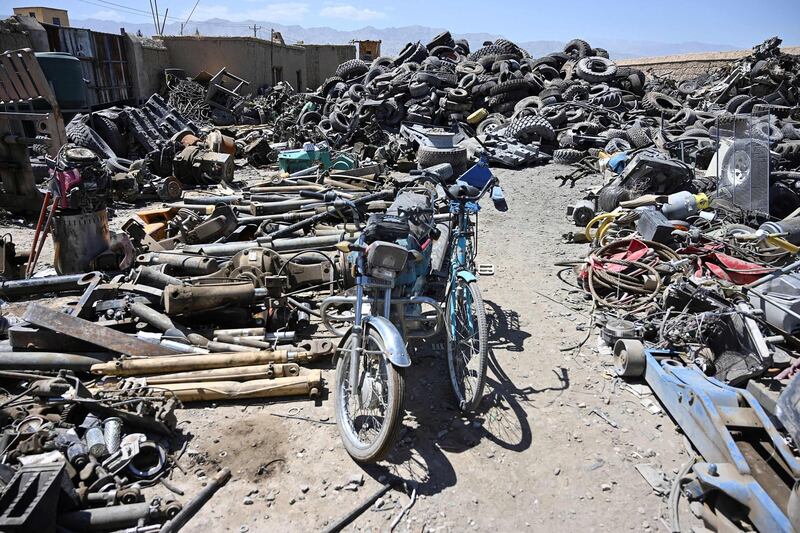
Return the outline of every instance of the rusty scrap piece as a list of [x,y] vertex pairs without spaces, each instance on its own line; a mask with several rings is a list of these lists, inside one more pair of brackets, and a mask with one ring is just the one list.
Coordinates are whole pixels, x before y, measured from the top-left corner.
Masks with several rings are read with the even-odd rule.
[[40,304],[32,303],[28,308],[23,318],[34,325],[49,329],[61,334],[88,342],[112,351],[133,356],[157,356],[172,355],[180,352],[169,348],[133,337],[107,327],[101,326],[93,322],[52,310]]
[[290,377],[300,375],[300,367],[295,363],[276,364],[270,363],[268,364],[204,370],[155,375],[145,378],[147,385],[156,385],[164,383],[176,383],[199,382],[225,380],[246,381],[260,379],[269,379],[281,377]]
[[308,395],[314,397],[319,394],[322,384],[321,370],[313,370],[307,375],[291,377],[281,377],[270,379],[260,379],[243,382],[233,381],[221,381],[174,383],[164,383],[157,385],[158,389],[168,391],[182,402],[243,399],[250,398],[261,398],[285,396]]
[[106,375],[121,376],[139,376],[162,373],[258,365],[273,363],[308,362],[314,361],[319,357],[319,353],[308,351],[278,350],[274,351],[261,351],[233,353],[220,353],[200,355],[181,355],[158,358],[128,359],[95,365],[90,369],[93,373]]

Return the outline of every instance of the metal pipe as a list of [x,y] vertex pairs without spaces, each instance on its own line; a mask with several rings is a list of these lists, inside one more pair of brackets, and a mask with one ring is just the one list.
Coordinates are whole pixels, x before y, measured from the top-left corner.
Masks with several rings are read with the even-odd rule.
[[183,199],[184,204],[204,205],[231,204],[239,204],[243,199],[243,197],[239,195],[230,195],[228,196],[205,196],[186,198]]
[[225,485],[231,477],[230,469],[224,468],[214,476],[214,478],[191,500],[182,508],[180,512],[162,526],[160,533],[176,533],[187,524],[221,487]]
[[21,280],[5,281],[0,283],[0,297],[7,299],[48,293],[52,292],[57,293],[62,292],[82,290],[85,288],[78,283],[86,274],[71,274],[67,275],[51,276]]
[[278,377],[287,377],[299,375],[300,367],[295,363],[288,363],[284,364],[272,364],[225,368],[162,374],[145,378],[148,385],[158,385],[164,383],[178,383],[227,380],[242,381],[261,379],[270,379]]
[[298,211],[288,213],[256,216],[247,216],[236,218],[239,225],[258,223],[266,221],[287,222],[294,222],[302,220],[314,215],[317,211],[310,210]]
[[271,363],[310,362],[319,358],[320,354],[311,351],[277,350],[275,351],[258,351],[227,353],[184,355],[136,359],[125,359],[93,365],[90,370],[94,373],[106,375],[127,376],[141,375],[242,366],[248,366]]
[[140,519],[145,519],[151,515],[151,504],[146,502],[131,504],[87,509],[60,514],[57,519],[59,525],[73,531],[103,531],[135,526]]
[[48,235],[52,226],[52,220],[58,205],[58,198],[54,198],[42,232],[41,238],[37,245],[37,249],[34,256],[28,266],[28,270],[26,273],[26,278],[29,278],[34,272]]
[[257,337],[246,337],[226,335],[219,335],[215,337],[215,341],[222,343],[227,343],[244,347],[247,347],[263,349],[273,349],[273,343]]
[[307,209],[309,205],[321,203],[316,199],[294,199],[292,200],[285,200],[277,202],[271,202],[261,203],[254,201],[250,206],[250,213],[255,216],[262,215],[279,214],[298,210]]
[[[269,235],[273,239],[287,235],[299,230],[307,229],[322,221],[338,215],[338,212],[331,210],[311,217],[305,220],[285,227],[277,230]],[[365,195],[353,201],[354,206],[359,206],[364,205],[372,201],[385,199],[393,196],[393,191],[389,190],[384,190],[374,193]]]
[[53,371],[60,369],[78,371],[88,371],[95,365],[104,364],[112,360],[114,356],[110,354],[78,354],[47,352],[0,352],[0,370],[30,370]]
[[245,352],[252,351],[252,347],[235,343],[230,343],[218,341],[210,341],[206,347],[210,352]]
[[191,275],[204,275],[211,274],[219,270],[219,263],[214,259],[209,257],[190,255],[183,253],[169,253],[149,252],[151,253],[140,254],[136,260],[139,264],[156,265],[164,264],[186,272]]
[[28,278],[30,274],[33,259],[42,227],[45,217],[51,196],[51,192],[47,190],[44,196],[32,243],[25,272],[25,277]]
[[178,329],[170,318],[166,315],[159,312],[144,304],[136,302],[130,302],[129,308],[132,315],[140,319],[146,323],[164,332],[170,329]]
[[157,269],[157,267],[149,266],[142,266],[138,268],[138,273],[135,279],[135,284],[141,284],[162,289],[169,285],[182,285],[183,281],[176,277],[171,276]]
[[244,336],[257,336],[265,339],[266,340],[293,340],[295,336],[295,332],[291,331],[281,332],[265,332],[265,327],[255,327],[253,328],[225,329],[217,329],[213,331],[213,336],[223,335]]
[[391,489],[391,484],[385,484],[379,488],[376,492],[360,503],[356,508],[349,512],[343,517],[329,526],[324,531],[324,533],[337,533],[341,531],[358,517],[370,508],[374,503]]
[[255,241],[231,243],[218,243],[188,246],[182,249],[188,253],[200,253],[209,256],[232,256],[241,251],[259,246],[278,251],[298,251],[306,249],[317,249],[332,248],[342,240],[355,240],[359,235],[358,233],[348,234],[343,232],[338,235],[329,235],[318,237],[312,237],[280,239],[261,238]]
[[270,379],[260,379],[242,382],[234,381],[222,381],[171,383],[163,383],[158,385],[158,390],[165,390],[182,402],[197,401],[210,401],[231,399],[260,398],[305,395],[317,396],[322,385],[322,377],[321,370],[311,370],[308,375],[289,377],[281,377]]

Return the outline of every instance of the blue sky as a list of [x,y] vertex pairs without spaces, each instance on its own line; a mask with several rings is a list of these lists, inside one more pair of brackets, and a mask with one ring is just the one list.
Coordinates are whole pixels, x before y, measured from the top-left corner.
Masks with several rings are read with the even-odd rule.
[[[446,27],[458,33],[481,32],[500,34],[515,40],[564,40],[575,36],[665,42],[697,41],[749,47],[769,36],[778,35],[788,44],[800,44],[800,0],[742,0],[708,1],[704,0],[640,1],[627,0],[606,2],[575,0],[502,0],[472,0],[450,1],[422,0],[340,1],[200,0],[192,20],[205,20],[216,17],[239,21],[254,19],[307,27],[326,26],[349,31],[368,25],[381,28],[414,25]],[[151,20],[148,0],[33,0],[31,4],[67,8],[74,19],[94,18],[145,23]],[[161,14],[168,7],[173,21],[183,20],[189,13],[196,0],[159,0]],[[31,0],[1,0],[4,6],[23,4]]]

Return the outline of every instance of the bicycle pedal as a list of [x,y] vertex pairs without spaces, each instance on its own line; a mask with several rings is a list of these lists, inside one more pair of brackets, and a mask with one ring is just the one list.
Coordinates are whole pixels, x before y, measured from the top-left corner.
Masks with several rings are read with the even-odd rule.
[[495,266],[492,264],[479,264],[477,267],[477,271],[478,275],[485,276],[490,276],[495,274]]

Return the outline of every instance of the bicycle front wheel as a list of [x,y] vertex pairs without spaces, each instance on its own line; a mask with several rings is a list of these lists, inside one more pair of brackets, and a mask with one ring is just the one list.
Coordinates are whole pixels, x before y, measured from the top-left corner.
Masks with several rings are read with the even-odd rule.
[[447,308],[448,326],[448,340],[447,347],[448,363],[451,381],[459,407],[462,411],[473,411],[481,401],[486,378],[488,350],[488,338],[486,315],[483,300],[477,283],[457,278],[456,284],[452,286],[448,298]]
[[362,353],[359,372],[359,385],[352,387],[350,381],[350,359],[352,355],[352,335],[347,342],[336,366],[335,385],[336,420],[344,446],[354,460],[365,463],[378,461],[384,458],[394,446],[403,419],[404,381],[404,369],[395,367],[389,362],[385,352],[385,342],[379,332],[371,327],[367,327],[362,340]]

